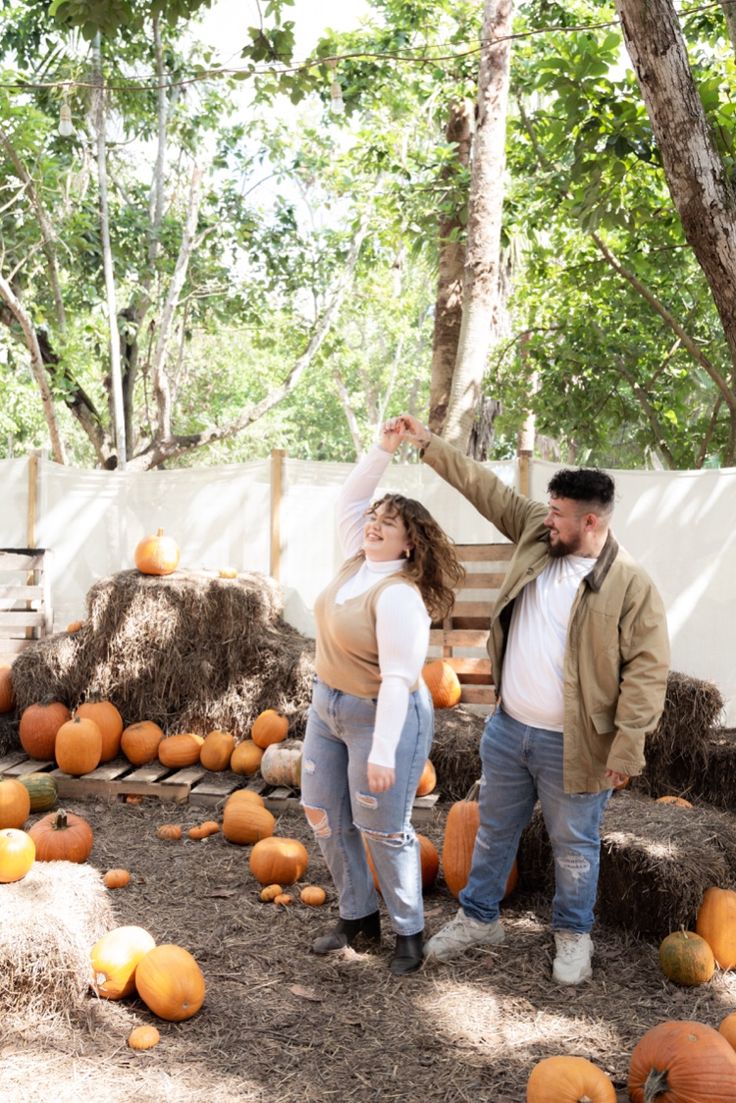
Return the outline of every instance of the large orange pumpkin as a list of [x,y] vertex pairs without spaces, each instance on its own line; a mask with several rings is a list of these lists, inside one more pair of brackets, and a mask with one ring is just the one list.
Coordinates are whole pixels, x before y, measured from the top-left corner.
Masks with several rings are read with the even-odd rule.
[[28,790],[16,779],[7,778],[0,781],[0,828],[10,828],[21,829],[24,825],[30,814],[31,799]]
[[204,741],[203,737],[190,732],[165,737],[158,745],[158,758],[161,763],[171,768],[181,769],[193,765],[199,761],[201,751]]
[[283,741],[287,737],[289,725],[288,719],[276,709],[267,709],[258,715],[252,726],[251,736],[255,744],[263,749],[274,743]]
[[302,878],[308,867],[308,852],[299,840],[271,836],[261,840],[254,845],[249,860],[249,867],[252,874],[260,884],[265,885],[276,883],[283,885],[291,884]]
[[91,955],[94,988],[100,996],[113,1000],[121,999],[131,994],[135,986],[135,971],[142,957],[155,947],[155,940],[151,934],[139,926],[130,925],[118,927],[106,933],[92,946]]
[[[421,871],[422,889],[426,891],[432,888],[436,880],[439,870],[439,854],[436,847],[429,838],[417,832],[417,840],[419,844]],[[366,856],[376,889],[381,892],[371,852],[366,844]]]
[[37,860],[42,861],[64,860],[79,863],[85,862],[92,850],[94,839],[93,831],[86,818],[60,810],[49,813],[31,827],[29,833],[35,844]]
[[540,1060],[532,1070],[527,1083],[526,1103],[580,1103],[584,1100],[588,1103],[616,1103],[616,1093],[613,1083],[603,1070],[585,1058],[574,1056],[559,1055]]
[[201,1007],[207,992],[204,977],[194,957],[185,948],[172,944],[164,944],[149,951],[140,961],[135,972],[135,986],[141,999],[155,1015],[168,1021],[183,1021],[193,1016]]
[[723,969],[732,969],[736,964],[736,891],[712,887],[706,890],[696,920],[696,932],[710,945],[716,962]]
[[62,725],[57,734],[55,744],[55,758],[60,769],[69,775],[78,776],[91,772],[99,765],[102,749],[102,733],[95,721],[77,715]]
[[713,975],[715,968],[715,960],[711,948],[704,938],[693,932],[687,931],[678,931],[670,934],[661,943],[659,949],[659,962],[664,975],[675,983],[685,986],[694,986],[707,982]]
[[29,705],[21,714],[19,726],[19,736],[22,747],[31,758],[42,760],[53,760],[56,736],[60,727],[72,717],[69,710],[61,701]]
[[200,764],[206,769],[213,771],[222,771],[228,768],[235,746],[234,736],[228,731],[216,729],[207,734],[202,745],[199,758]]
[[462,690],[459,680],[452,666],[444,660],[438,659],[424,665],[422,672],[422,677],[430,693],[435,709],[442,709],[451,708],[458,704],[461,698]]
[[229,799],[224,806],[222,829],[223,836],[229,841],[241,845],[247,845],[255,843],[272,835],[276,824],[275,818],[269,810],[252,801],[243,799],[235,800]]
[[121,738],[124,726],[121,714],[112,702],[104,700],[82,703],[75,711],[74,715],[91,720],[97,724],[100,730],[102,738],[102,747],[100,761],[105,762],[112,760],[119,753]]
[[[468,881],[475,841],[480,821],[479,803],[473,798],[477,791],[476,785],[467,799],[455,802],[450,808],[446,820],[442,849],[442,865],[445,882],[450,892],[457,897]],[[506,883],[504,898],[509,896],[518,882],[518,868],[515,860]]]
[[0,663],[0,713],[4,713],[9,711],[14,707],[15,701],[11,665],[4,663]]
[[636,1045],[631,1056],[628,1083],[630,1103],[647,1103],[659,1099],[674,1103],[732,1103],[736,1098],[736,1053],[725,1038],[714,1028],[695,1021],[668,1020],[647,1031]]
[[224,807],[227,807],[230,802],[245,801],[251,802],[265,808],[265,801],[263,797],[253,789],[241,788],[236,790],[228,796]]
[[156,759],[159,745],[164,737],[164,733],[158,725],[151,721],[140,721],[125,728],[122,733],[121,740],[121,749],[124,755],[135,765],[143,765]]
[[264,753],[263,749],[259,747],[249,738],[240,742],[233,750],[230,761],[230,768],[235,774],[249,776],[257,772]]
[[179,549],[174,539],[165,535],[163,528],[158,528],[156,535],[145,536],[137,545],[134,556],[136,567],[142,574],[161,576],[173,573],[178,566],[180,555]]
[[24,878],[33,865],[35,858],[35,846],[33,840],[28,833],[15,828],[0,829],[0,885],[15,882]]

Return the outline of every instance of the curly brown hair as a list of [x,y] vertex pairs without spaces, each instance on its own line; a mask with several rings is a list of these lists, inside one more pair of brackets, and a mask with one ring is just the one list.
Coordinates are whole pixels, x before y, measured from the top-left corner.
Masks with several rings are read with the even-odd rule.
[[455,589],[465,577],[465,571],[458,559],[454,543],[419,501],[390,492],[372,503],[368,511],[369,515],[373,514],[383,505],[386,515],[399,517],[404,524],[412,549],[407,559],[404,574],[416,583],[430,616],[436,621],[441,620],[449,615],[455,600]]

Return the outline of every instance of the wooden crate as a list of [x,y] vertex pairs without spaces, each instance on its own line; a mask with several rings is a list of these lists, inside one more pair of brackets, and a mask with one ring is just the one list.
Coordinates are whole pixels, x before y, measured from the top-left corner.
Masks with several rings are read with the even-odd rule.
[[430,633],[430,658],[444,658],[455,669],[462,687],[461,704],[491,707],[496,704],[491,667],[487,646],[491,611],[516,546],[508,543],[456,545],[459,557],[467,571],[463,585],[459,588],[451,615],[442,622],[433,624]]
[[52,632],[52,611],[50,593],[48,565],[49,552],[44,549],[0,549],[0,654],[11,656],[21,651],[35,639],[42,638]]

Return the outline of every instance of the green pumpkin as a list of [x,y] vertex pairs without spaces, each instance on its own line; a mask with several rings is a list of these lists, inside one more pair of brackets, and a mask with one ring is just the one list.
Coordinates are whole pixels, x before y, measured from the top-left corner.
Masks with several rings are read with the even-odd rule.
[[30,808],[31,812],[37,812],[48,811],[56,805],[57,799],[57,785],[55,780],[50,774],[38,772],[28,774],[17,779],[22,783],[29,793],[31,803]]

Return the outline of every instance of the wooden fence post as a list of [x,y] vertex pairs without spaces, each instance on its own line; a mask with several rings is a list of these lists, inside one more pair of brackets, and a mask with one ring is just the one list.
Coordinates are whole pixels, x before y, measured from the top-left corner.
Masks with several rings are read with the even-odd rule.
[[270,484],[271,488],[270,513],[270,575],[275,581],[280,582],[282,545],[281,538],[281,508],[283,495],[284,473],[284,464],[287,450],[281,449],[271,449],[271,477]]
[[27,517],[26,538],[26,546],[33,549],[36,545],[36,522],[38,503],[39,455],[38,451],[32,451],[28,457]]

